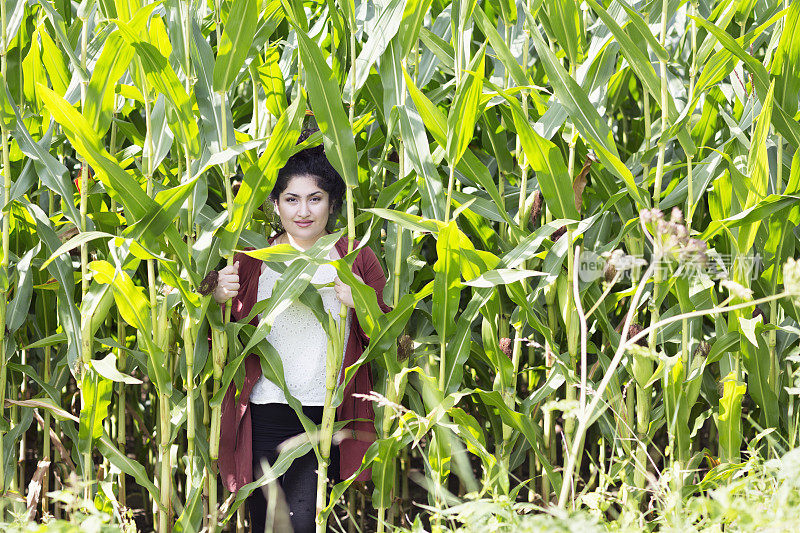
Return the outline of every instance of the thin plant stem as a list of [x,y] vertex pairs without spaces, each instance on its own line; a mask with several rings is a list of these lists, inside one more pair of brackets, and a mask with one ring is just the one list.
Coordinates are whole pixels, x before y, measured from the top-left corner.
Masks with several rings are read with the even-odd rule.
[[[645,272],[631,301],[630,306],[624,322],[623,330],[619,345],[605,372],[604,376],[597,388],[592,400],[584,412],[579,415],[578,432],[579,438],[583,438],[588,427],[588,422],[592,417],[597,406],[602,399],[603,395],[617,368],[626,352],[627,348],[649,335],[655,330],[676,322],[711,315],[715,315],[744,309],[778,300],[793,294],[783,292],[758,299],[733,305],[727,305],[729,298],[713,308],[694,311],[671,316],[651,325],[635,335],[627,338],[628,333],[635,309],[638,305],[647,282],[655,270],[654,261]],[[577,440],[573,442],[572,451],[568,457],[558,506],[564,508],[569,491],[576,464],[576,454],[579,448]]]
[[572,491],[572,480],[577,462],[577,455],[580,449],[580,445],[586,431],[589,417],[599,402],[625,352],[626,340],[631,323],[646,283],[654,269],[655,263],[651,263],[639,283],[636,291],[632,299],[624,321],[621,339],[617,350],[609,365],[592,401],[584,412],[580,413],[578,419],[577,438],[573,439],[571,453],[568,454],[558,504],[559,508],[565,508],[568,496]]
[[453,186],[455,178],[454,171],[455,173],[455,168],[452,162],[449,166],[449,174],[447,190],[445,209],[445,213],[444,222],[449,224],[450,218]]
[[[2,267],[4,279],[8,279],[9,271],[10,241],[10,222],[11,210],[9,206],[11,186],[11,166],[9,154],[9,131],[4,120],[0,120],[0,142],[2,142],[2,166],[4,182],[2,240]],[[0,305],[0,355],[0,417],[5,417],[5,401],[7,372],[6,349],[8,341],[5,333],[6,327],[7,295],[4,295],[3,301]],[[7,7],[4,2],[0,2],[0,22],[2,34],[2,50],[0,50],[0,74],[6,80],[8,61],[7,54],[8,46],[7,23]],[[0,493],[4,493],[6,489],[5,478],[5,461],[0,461]],[[5,430],[0,429],[0,450],[4,449]],[[5,502],[0,502],[0,514],[4,512]]]
[[[92,345],[93,337],[91,333],[91,321],[89,317],[81,316],[81,357],[83,366],[82,373],[91,372],[89,367],[92,355]],[[87,232],[88,204],[88,166],[84,158],[81,158],[80,216],[80,232]],[[88,243],[82,243],[80,248],[81,270],[81,301],[83,301],[89,288],[88,253]],[[83,461],[85,481],[84,496],[87,500],[91,498],[93,469],[91,446],[84,453]],[[81,69],[86,73],[87,57],[88,27],[88,19],[81,17]],[[88,80],[83,80],[80,85],[81,93],[81,109],[85,107]],[[82,406],[86,405],[86,399],[82,397]]]
[[[322,512],[327,501],[327,477],[330,460],[330,452],[335,410],[332,405],[332,401],[344,354],[348,307],[342,302],[339,312],[339,321],[332,330],[336,331],[337,339],[329,339],[326,375],[326,394],[323,407],[323,416],[320,431],[320,452],[318,460],[317,495],[317,512],[316,529],[317,533],[324,533],[327,528],[327,519],[328,515]],[[349,121],[351,132],[355,118],[356,92],[356,56],[355,21],[350,21],[350,61],[351,99],[349,111]],[[348,254],[353,251],[355,238],[355,210],[352,185],[347,184],[346,189],[347,235],[348,242],[347,249]]]
[[[689,83],[689,102],[694,101],[695,85],[697,70],[697,29],[695,20],[692,17],[690,27],[692,60],[691,61]],[[693,217],[694,207],[693,174],[693,154],[688,155],[687,168],[688,178],[686,216],[685,216],[687,229],[691,234],[691,226]],[[692,0],[690,6],[691,13],[693,17],[697,17],[698,0]]]

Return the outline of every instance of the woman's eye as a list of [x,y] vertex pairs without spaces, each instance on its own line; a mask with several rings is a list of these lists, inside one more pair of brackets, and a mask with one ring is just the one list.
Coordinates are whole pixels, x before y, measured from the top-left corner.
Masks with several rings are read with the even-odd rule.
[[312,203],[319,203],[321,200],[321,198],[317,197],[313,197],[311,200]]

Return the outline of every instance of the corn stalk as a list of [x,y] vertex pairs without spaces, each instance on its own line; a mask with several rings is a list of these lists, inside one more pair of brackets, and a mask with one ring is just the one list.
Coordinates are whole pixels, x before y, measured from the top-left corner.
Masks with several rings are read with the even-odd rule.
[[[7,363],[6,356],[8,340],[5,333],[6,329],[7,295],[9,281],[10,235],[10,192],[12,183],[11,178],[11,165],[9,157],[9,132],[5,120],[0,120],[0,142],[2,142],[2,158],[4,182],[4,199],[2,237],[2,261],[0,265],[2,278],[0,288],[5,296],[0,304],[0,416],[5,417],[5,405],[7,370]],[[2,34],[2,50],[0,50],[0,74],[5,81],[7,75],[8,61],[7,13],[6,3],[1,3],[0,8],[0,23]],[[0,493],[7,491],[6,482],[5,462],[3,459],[0,463]],[[0,450],[4,450],[4,430],[0,429]],[[0,512],[4,511],[5,504],[0,503]]]

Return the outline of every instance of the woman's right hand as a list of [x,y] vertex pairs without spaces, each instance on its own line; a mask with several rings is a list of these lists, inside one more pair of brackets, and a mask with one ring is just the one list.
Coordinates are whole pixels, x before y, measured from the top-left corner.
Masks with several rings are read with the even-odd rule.
[[237,296],[240,287],[238,270],[239,266],[238,260],[231,266],[227,266],[219,271],[217,285],[213,292],[213,297],[217,303],[222,304]]

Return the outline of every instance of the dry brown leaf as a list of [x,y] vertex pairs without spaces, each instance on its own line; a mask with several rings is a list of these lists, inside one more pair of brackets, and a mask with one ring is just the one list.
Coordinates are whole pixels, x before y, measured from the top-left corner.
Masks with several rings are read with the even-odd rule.
[[29,522],[34,520],[41,495],[42,489],[42,482],[49,469],[50,461],[40,460],[37,465],[37,469],[33,475],[31,480],[28,486],[26,500],[28,518]]
[[587,177],[594,160],[588,153],[584,163],[584,164],[581,170],[574,180],[573,183],[573,188],[575,205],[578,212],[580,215],[582,208],[582,196],[588,181]]
[[[76,471],[76,466],[72,461],[70,456],[60,439],[52,427],[50,427],[50,434],[51,442],[58,452],[60,457],[60,462],[64,463],[72,471]],[[37,420],[41,428],[43,428],[45,424],[43,419],[36,409],[34,411],[34,416]]]

